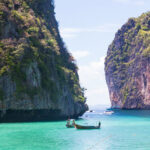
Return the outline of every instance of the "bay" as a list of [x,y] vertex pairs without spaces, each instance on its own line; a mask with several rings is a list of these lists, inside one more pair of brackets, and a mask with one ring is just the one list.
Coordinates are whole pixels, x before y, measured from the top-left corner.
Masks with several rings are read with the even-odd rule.
[[131,150],[150,150],[150,141],[149,143],[150,136],[150,111],[146,110],[116,110],[113,114],[109,114],[105,113],[105,108],[100,108],[96,109],[92,113],[88,112],[83,115],[81,119],[77,120],[76,123],[86,125],[97,125],[100,120],[101,122],[101,129],[95,130],[78,130],[74,128],[69,129],[65,127],[66,121],[46,122],[22,123],[6,123],[0,124],[0,150]]

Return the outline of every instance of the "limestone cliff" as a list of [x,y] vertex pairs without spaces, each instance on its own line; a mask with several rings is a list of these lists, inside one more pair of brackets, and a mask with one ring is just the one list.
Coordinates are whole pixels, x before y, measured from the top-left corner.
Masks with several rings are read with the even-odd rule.
[[77,71],[78,69],[72,56],[67,50],[60,36],[56,19],[55,20],[54,4],[53,0],[1,0],[0,3],[0,121],[26,121],[60,119],[64,119],[68,117],[77,117],[83,114],[88,108],[85,103],[84,90],[80,87],[78,75]]
[[133,18],[129,19],[127,23],[116,33],[115,38],[111,45],[109,46],[107,56],[105,60],[105,67],[106,79],[109,90],[110,97],[111,103],[113,108],[134,109],[150,109],[150,12],[142,14],[139,18]]

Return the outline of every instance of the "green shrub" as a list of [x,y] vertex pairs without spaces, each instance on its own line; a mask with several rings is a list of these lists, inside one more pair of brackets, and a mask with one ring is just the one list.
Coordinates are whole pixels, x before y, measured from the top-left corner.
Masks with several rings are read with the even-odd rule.
[[80,101],[83,102],[85,101],[85,97],[84,97],[80,95],[79,98]]
[[42,46],[39,39],[37,37],[33,36],[29,37],[30,42],[30,46],[36,47],[40,48]]
[[39,32],[39,28],[37,27],[31,27],[26,31],[30,34],[34,33],[38,33]]
[[28,10],[30,8],[25,1],[24,3],[23,1],[22,6],[26,9],[24,10]]
[[0,70],[0,76],[1,76],[8,71],[8,67],[7,66],[3,66]]
[[25,23],[23,22],[27,19],[18,11],[13,10],[12,13],[12,14],[17,21],[23,23]]
[[54,39],[51,39],[47,40],[47,42],[49,46],[53,46],[55,44],[55,40]]
[[145,49],[144,49],[142,53],[143,56],[146,57],[150,57],[150,47],[149,47]]

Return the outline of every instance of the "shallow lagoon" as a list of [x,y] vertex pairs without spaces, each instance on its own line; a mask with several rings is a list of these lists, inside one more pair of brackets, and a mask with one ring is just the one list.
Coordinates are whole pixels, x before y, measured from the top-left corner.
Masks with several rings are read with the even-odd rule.
[[140,150],[150,150],[150,111],[134,111],[136,110],[128,111],[116,111],[111,115],[104,114],[104,109],[96,110],[92,113],[87,113],[80,119],[75,122],[82,124],[89,124],[96,125],[100,120],[102,124],[101,129],[95,130],[78,130],[73,128],[69,129],[65,127],[66,121],[49,122],[27,123],[18,123],[4,124],[0,124],[0,150],[131,150],[135,149]]

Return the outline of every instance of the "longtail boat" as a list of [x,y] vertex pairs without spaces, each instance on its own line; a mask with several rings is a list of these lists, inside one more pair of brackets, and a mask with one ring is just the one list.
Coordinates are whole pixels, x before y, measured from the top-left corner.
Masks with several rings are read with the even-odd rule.
[[100,129],[101,123],[99,122],[98,126],[85,126],[76,124],[74,125],[76,129]]

